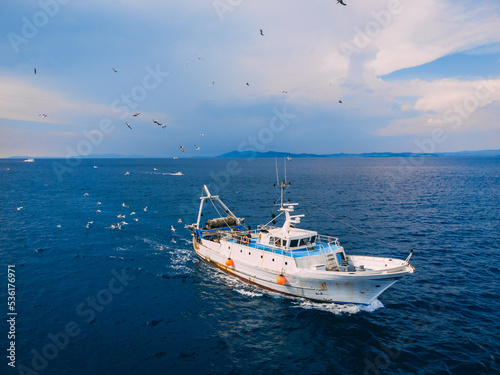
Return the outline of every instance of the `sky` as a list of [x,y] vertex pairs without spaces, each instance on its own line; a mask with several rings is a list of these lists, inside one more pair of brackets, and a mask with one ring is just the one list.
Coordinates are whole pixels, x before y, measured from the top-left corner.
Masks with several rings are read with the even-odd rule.
[[142,1],[52,0],[27,1],[3,0],[0,9],[0,157],[23,156],[67,157],[110,154],[173,157],[215,156],[235,150],[277,151],[297,153],[444,152],[500,149],[500,2],[496,0],[471,1],[455,0],[345,0],[346,7],[333,0],[146,0]]

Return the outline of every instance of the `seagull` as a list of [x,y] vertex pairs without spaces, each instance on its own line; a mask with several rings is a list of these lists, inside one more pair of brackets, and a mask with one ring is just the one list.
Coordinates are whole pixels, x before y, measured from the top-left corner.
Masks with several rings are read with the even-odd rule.
[[153,122],[158,125],[161,125],[159,121],[153,119]]
[[131,207],[127,205],[126,206],[124,202],[123,201],[122,206],[122,207],[129,208]]
[[186,67],[189,63],[189,61],[186,61]]
[[171,240],[172,243],[176,243],[176,241],[173,237]]
[[287,157],[287,160],[290,161],[293,159],[291,157]]
[[133,117],[135,117],[139,115],[141,113],[137,112],[133,114]]
[[249,83],[247,81],[246,85],[249,86]]
[[97,166],[93,166],[94,169],[97,169],[99,167]]
[[215,81],[213,79],[212,84],[213,85],[215,85]]
[[97,210],[93,213],[97,214],[95,213],[100,213],[101,211],[102,210]]
[[135,212],[131,212],[130,215],[135,215],[136,213]]
[[200,134],[200,137],[203,137],[204,135],[205,134]]
[[133,218],[133,220],[137,222],[138,220],[139,222],[139,218]]
[[46,117],[48,117],[48,115],[44,114],[39,114],[40,117],[42,117],[42,119]]
[[182,223],[182,219],[180,218],[178,218],[178,223]]
[[24,208],[22,205],[21,207],[17,207],[18,212],[19,211]]
[[126,122],[126,126],[130,129],[132,129],[132,127],[128,124],[130,123]]
[[260,35],[264,36],[263,31],[264,30],[260,29]]
[[173,226],[172,224],[171,227],[171,231],[173,232],[177,231],[176,230]]
[[61,228],[61,225],[59,224],[58,223],[57,228]]
[[37,74],[37,71],[35,67],[34,70],[34,74]]
[[199,147],[195,145],[194,146],[196,150],[200,150],[200,147]]
[[124,175],[129,175],[131,173],[128,171],[126,171]]
[[147,211],[148,207],[147,205],[146,207],[142,210]]
[[337,0],[337,5],[339,3],[345,6],[347,5],[342,1],[344,0]]
[[154,168],[154,171],[157,171],[158,169],[159,168]]
[[123,214],[119,214],[118,216],[117,214],[117,218],[124,218],[127,216]]
[[121,229],[121,224],[117,223],[115,226],[115,224],[111,224],[111,229]]
[[166,128],[166,125],[162,124],[161,127],[162,128]]
[[112,69],[115,73],[118,72],[115,68],[112,68]]
[[90,224],[93,224],[94,221],[91,221],[87,223],[85,227],[88,229]]
[[101,202],[97,202],[96,206],[97,205],[101,205]]
[[182,146],[178,147],[180,148],[183,153],[184,151],[184,147]]
[[287,94],[287,91],[283,90],[281,93]]
[[89,195],[88,193],[84,193],[83,197],[85,197]]
[[342,104],[342,100],[337,101],[341,104]]

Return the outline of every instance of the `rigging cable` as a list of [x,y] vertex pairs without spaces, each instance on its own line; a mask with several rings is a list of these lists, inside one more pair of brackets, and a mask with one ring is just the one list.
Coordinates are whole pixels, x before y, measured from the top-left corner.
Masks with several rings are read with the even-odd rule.
[[336,220],[354,229],[359,232],[369,236],[377,240],[395,248],[401,251],[406,251],[388,242],[377,237],[358,228],[348,223],[347,223],[326,211],[322,209],[316,205],[300,195],[297,195],[306,202],[320,211],[331,217]]

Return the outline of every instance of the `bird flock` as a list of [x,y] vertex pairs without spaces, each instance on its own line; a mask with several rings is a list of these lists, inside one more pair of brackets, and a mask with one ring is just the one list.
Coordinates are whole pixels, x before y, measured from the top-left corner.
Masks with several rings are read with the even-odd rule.
[[[163,129],[167,129],[167,125],[155,119],[152,119],[153,123],[157,125]],[[133,130],[132,125],[127,121],[125,121],[125,125],[129,130]],[[348,5],[342,0],[337,0],[337,4],[345,6]],[[49,116],[44,113],[38,115],[43,119]],[[140,112],[136,112],[131,116],[135,118],[141,114]],[[260,36],[265,36],[263,29],[259,29]],[[118,73],[118,70],[114,67],[111,68],[114,73]],[[198,151],[201,149],[199,146],[194,145],[195,150]],[[281,90],[281,94],[288,94],[287,90]],[[184,146],[181,145],[179,148],[184,153]],[[38,68],[34,67],[34,74],[37,75],[37,69]],[[191,63],[186,60],[185,65],[187,66]],[[249,87],[251,83],[245,82],[246,86]],[[342,100],[339,99],[337,103],[342,104]],[[203,57],[198,57],[198,60],[203,60]],[[213,80],[211,85],[215,85],[215,80]],[[200,138],[204,136],[204,134],[200,134]],[[174,159],[178,159],[175,156]]]

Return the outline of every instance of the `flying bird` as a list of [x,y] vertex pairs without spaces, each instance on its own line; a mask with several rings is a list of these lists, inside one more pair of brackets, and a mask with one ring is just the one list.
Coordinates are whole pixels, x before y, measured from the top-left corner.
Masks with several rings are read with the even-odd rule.
[[34,70],[34,74],[37,74],[37,71],[35,67]]
[[147,205],[146,207],[142,210],[147,211],[148,207]]
[[260,35],[264,36],[263,31],[264,30],[260,29]]
[[96,214],[101,212],[101,210],[96,210],[94,213]]
[[177,231],[176,230],[173,226],[172,224],[171,227],[171,231],[173,232]]
[[247,81],[246,85],[249,86],[249,83]]
[[131,207],[127,205],[123,202],[122,205],[122,207],[129,208]]
[[200,150],[200,147],[199,147],[195,145],[194,146],[196,150]]
[[215,85],[215,81],[213,79],[212,84],[213,85]]
[[291,157],[287,157],[287,160],[290,161],[293,159]]
[[131,173],[128,171],[126,171],[124,175],[129,175]]
[[85,197],[89,195],[88,193],[84,193],[83,197]]
[[18,211],[19,211],[25,207],[22,206],[20,207],[16,207]]
[[42,117],[42,119],[46,117],[48,117],[48,115],[41,113],[43,114],[39,114],[40,117]]
[[184,151],[184,147],[182,146],[178,147],[180,148],[183,153]]
[[139,115],[141,113],[137,112],[133,114],[133,117],[135,117]]
[[337,4],[341,3],[339,4],[346,6],[346,4],[342,1],[344,0],[337,0]]
[[128,124],[130,123],[126,122],[127,127],[130,129],[132,129],[132,127]]
[[200,134],[200,137],[203,137],[204,135],[205,134]]
[[341,104],[343,103],[342,100],[337,101]]
[[118,72],[115,68],[112,68],[112,69],[115,73]]
[[166,128],[166,125],[162,124],[161,127],[162,128]]
[[87,223],[85,227],[88,229],[90,224],[93,224],[94,221],[91,221]]

